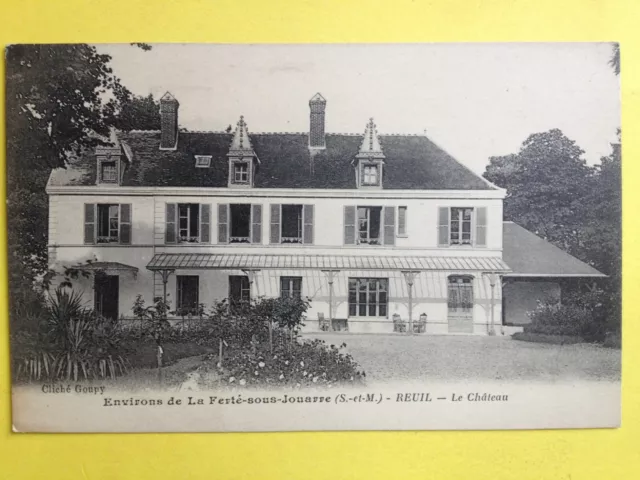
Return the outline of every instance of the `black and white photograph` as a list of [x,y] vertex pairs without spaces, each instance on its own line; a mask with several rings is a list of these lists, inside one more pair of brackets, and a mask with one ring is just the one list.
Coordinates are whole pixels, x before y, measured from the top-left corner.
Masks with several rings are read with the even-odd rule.
[[606,43],[532,43],[235,45],[231,44],[15,44],[6,48],[7,206],[13,426],[18,432],[172,432],[594,428],[620,426],[621,346],[621,196],[620,47]]

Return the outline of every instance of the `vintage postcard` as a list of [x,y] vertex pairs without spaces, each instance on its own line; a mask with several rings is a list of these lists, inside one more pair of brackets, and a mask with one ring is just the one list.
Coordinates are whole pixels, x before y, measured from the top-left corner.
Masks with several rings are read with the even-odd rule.
[[8,220],[13,424],[17,432],[139,432],[587,428],[620,426],[621,336],[621,152],[618,45],[607,43],[556,44],[236,45],[127,44],[13,45],[6,48]]

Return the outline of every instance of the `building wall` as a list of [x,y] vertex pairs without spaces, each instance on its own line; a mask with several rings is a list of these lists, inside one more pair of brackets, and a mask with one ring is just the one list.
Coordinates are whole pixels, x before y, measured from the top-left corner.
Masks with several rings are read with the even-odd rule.
[[[142,294],[148,305],[161,292],[162,284],[159,276],[145,269],[155,253],[251,253],[312,255],[351,255],[500,256],[502,245],[502,199],[494,192],[457,192],[449,198],[447,193],[421,192],[402,193],[348,191],[333,193],[306,191],[284,193],[253,191],[216,192],[215,196],[204,188],[201,195],[179,195],[176,190],[170,195],[144,195],[108,193],[99,187],[86,187],[88,194],[50,194],[49,252],[51,265],[59,271],[65,266],[81,264],[88,260],[121,262],[138,268],[136,279],[130,272],[120,272],[120,315],[129,316],[136,294]],[[377,206],[407,206],[407,236],[396,236],[396,246],[344,246],[343,209],[344,205]],[[334,286],[334,318],[347,318],[348,277],[373,277],[390,278],[389,314],[387,319],[350,319],[350,331],[393,331],[391,316],[396,312],[404,319],[408,318],[407,287],[401,272],[341,272],[336,278]],[[132,245],[84,245],[84,203],[130,203],[132,207]],[[437,247],[438,210],[440,206],[487,207],[487,247]],[[181,244],[165,245],[165,203],[209,203],[211,207],[211,244]],[[217,203],[258,203],[263,205],[261,245],[235,244],[217,245]],[[286,204],[314,204],[314,245],[269,245],[270,208],[271,203]],[[303,295],[312,299],[307,330],[318,329],[317,314],[322,313],[329,319],[328,286],[325,274],[319,271],[264,271],[256,273],[253,296],[279,296],[279,276],[303,276]],[[427,333],[447,333],[447,274],[467,272],[422,272],[414,285],[414,321],[422,313],[428,314]],[[200,274],[200,301],[208,305],[228,296],[228,274],[243,275],[241,271],[199,271],[189,270],[175,274]],[[474,279],[475,306],[474,315],[474,333],[486,333],[489,317],[489,283],[477,272]],[[79,279],[76,283],[83,291],[88,304],[94,303],[92,279]],[[169,300],[175,305],[175,275],[171,275],[168,285]],[[496,290],[495,320],[498,325],[500,318],[499,286]]]
[[505,323],[511,325],[525,325],[531,323],[527,313],[533,311],[537,306],[538,302],[551,301],[559,302],[561,297],[561,287],[557,282],[549,281],[526,281],[509,279],[503,288],[504,292],[504,309]]

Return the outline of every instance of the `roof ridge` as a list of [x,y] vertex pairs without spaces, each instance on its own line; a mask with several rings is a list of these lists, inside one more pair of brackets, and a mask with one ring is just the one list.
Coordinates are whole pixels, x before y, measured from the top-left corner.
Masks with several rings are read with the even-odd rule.
[[[251,131],[248,135],[276,135],[280,134],[303,135],[308,135],[310,132],[298,131]],[[224,130],[185,130],[180,133],[198,133],[223,134],[232,135],[232,132],[228,132]],[[426,135],[419,133],[379,133],[378,136],[395,136],[418,137],[426,137]],[[125,131],[121,130],[117,133],[129,134],[130,133],[159,133],[162,131],[158,129],[131,129],[133,130]],[[350,132],[326,132],[325,135],[332,136],[348,136],[363,137],[364,133]]]

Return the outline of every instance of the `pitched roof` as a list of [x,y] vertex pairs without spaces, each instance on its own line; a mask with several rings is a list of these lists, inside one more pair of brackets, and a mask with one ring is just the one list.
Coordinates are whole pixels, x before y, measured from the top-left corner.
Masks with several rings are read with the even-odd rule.
[[[125,170],[122,186],[226,187],[228,175],[228,154],[232,139],[232,133],[214,132],[180,132],[176,151],[159,151],[160,131],[118,132],[119,143],[128,146],[133,161]],[[326,149],[310,154],[308,133],[249,133],[251,144],[260,162],[257,168],[254,187],[262,188],[356,189],[356,184],[352,161],[359,151],[364,135],[326,134]],[[425,136],[411,135],[380,135],[380,145],[386,156],[383,174],[383,189],[492,190],[492,186],[448,154]],[[88,152],[65,169],[53,170],[49,185],[58,186],[95,185],[97,165],[94,152]],[[212,155],[211,168],[196,168],[194,155]]]
[[503,225],[503,259],[513,272],[506,276],[535,277],[607,277],[594,268],[522,227],[514,222],[506,221]]

